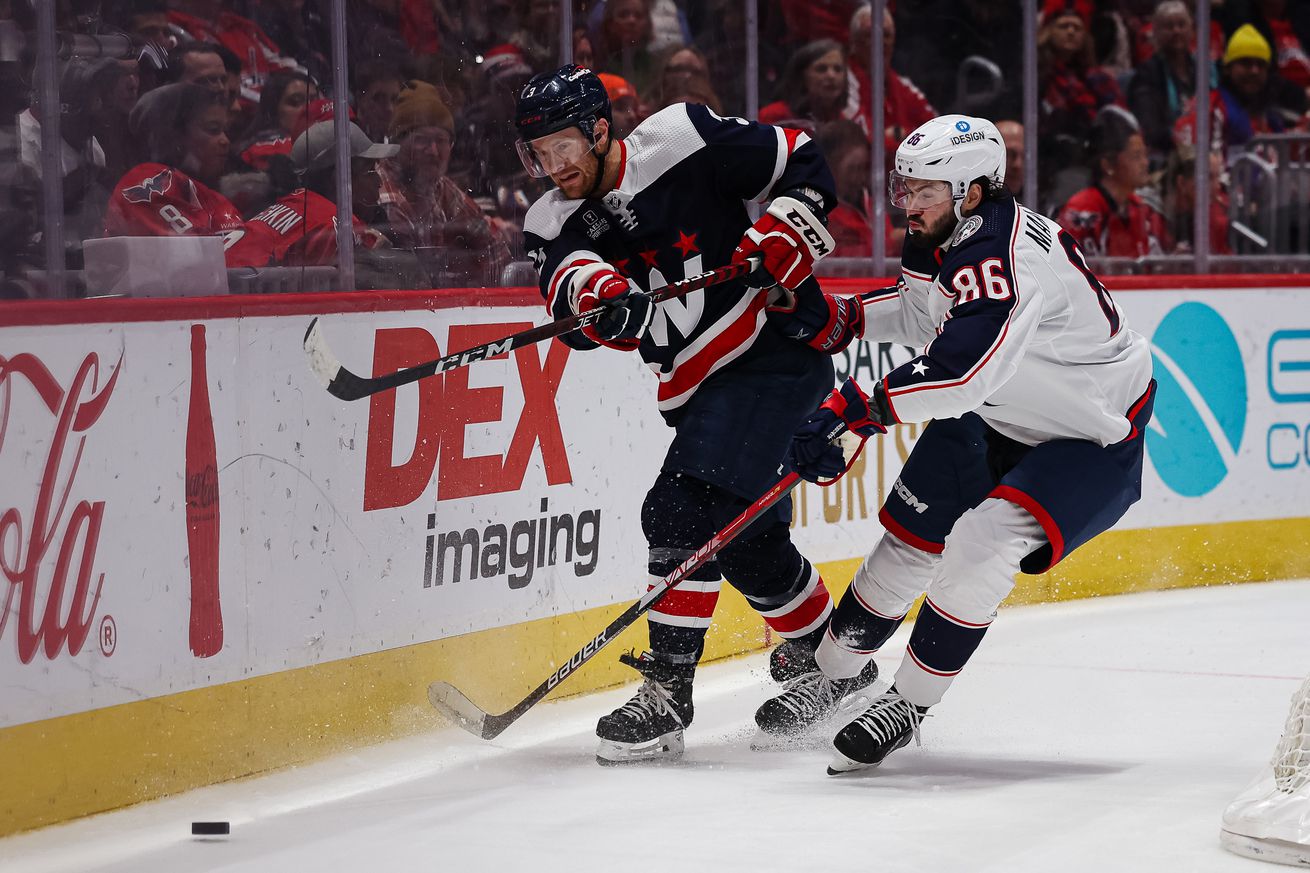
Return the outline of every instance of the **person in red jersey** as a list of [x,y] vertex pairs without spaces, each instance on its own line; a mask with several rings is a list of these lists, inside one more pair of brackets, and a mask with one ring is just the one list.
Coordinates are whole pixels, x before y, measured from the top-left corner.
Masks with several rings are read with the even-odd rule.
[[252,131],[240,153],[243,162],[255,170],[267,170],[272,159],[278,155],[289,155],[297,128],[302,130],[309,126],[309,105],[319,98],[319,89],[307,75],[300,73],[276,72],[271,74],[261,94],[258,111],[252,126]]
[[170,24],[182,31],[191,41],[219,43],[240,59],[242,66],[240,88],[241,99],[253,103],[258,101],[260,88],[269,73],[277,69],[302,70],[301,66],[292,58],[286,57],[257,24],[223,8],[223,0],[170,0],[168,18]]
[[1112,107],[1101,112],[1093,129],[1091,155],[1093,184],[1072,196],[1060,212],[1058,221],[1074,238],[1085,253],[1092,256],[1137,257],[1162,254],[1174,247],[1160,214],[1148,207],[1135,192],[1148,182],[1149,154],[1136,121],[1124,110]]
[[137,139],[144,142],[149,160],[130,169],[118,182],[109,198],[105,219],[106,236],[222,236],[228,267],[254,265],[237,247],[246,230],[242,217],[230,201],[211,187],[217,185],[228,158],[227,111],[222,97],[198,85],[179,83],[156,88],[141,99],[129,117],[129,128]]
[[[279,199],[247,222],[248,233],[241,245],[243,254],[261,264],[271,263],[295,266],[329,265],[335,263],[337,252],[337,206],[335,202],[335,120],[315,123],[297,139],[291,150],[292,162],[303,178],[304,186]],[[376,210],[379,199],[378,161],[396,155],[398,146],[374,143],[355,123],[350,123],[351,180],[352,184],[352,225],[356,245],[371,249],[388,244],[386,238],[357,217]]]

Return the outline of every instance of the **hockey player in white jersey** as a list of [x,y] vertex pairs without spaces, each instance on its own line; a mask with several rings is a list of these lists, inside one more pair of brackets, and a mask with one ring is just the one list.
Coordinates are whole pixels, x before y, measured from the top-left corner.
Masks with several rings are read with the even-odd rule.
[[865,390],[848,379],[796,433],[788,455],[797,471],[810,480],[840,473],[842,456],[823,439],[840,423],[866,437],[901,422],[928,422],[879,516],[886,529],[834,611],[815,659],[820,669],[761,706],[756,717],[761,729],[780,736],[801,732],[835,714],[844,682],[857,675],[890,637],[920,594],[927,592],[893,686],[836,736],[830,774],[874,765],[916,736],[926,711],[939,702],[977,648],[1019,572],[1041,573],[1115,523],[1140,496],[1144,428],[1150,416],[1154,389],[1148,343],[1125,325],[1122,312],[1087,265],[1074,239],[1055,222],[1019,205],[1004,190],[1005,150],[999,131],[986,119],[952,115],[933,119],[912,132],[899,146],[889,184],[891,202],[907,212],[908,232],[898,287],[865,295],[863,336],[923,348],[920,354]]

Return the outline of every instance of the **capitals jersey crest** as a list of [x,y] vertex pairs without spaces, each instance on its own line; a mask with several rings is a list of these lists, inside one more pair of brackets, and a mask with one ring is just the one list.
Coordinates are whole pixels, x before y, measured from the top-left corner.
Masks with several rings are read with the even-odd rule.
[[122,196],[128,203],[149,203],[158,195],[163,195],[171,188],[173,181],[173,170],[166,169],[144,180],[138,184],[122,188]]
[[[746,202],[763,202],[794,188],[809,187],[834,203],[832,177],[818,149],[806,133],[733,118],[721,118],[700,104],[675,104],[656,113],[611,147],[620,150],[622,165],[615,189],[598,198],[568,200],[556,189],[533,204],[525,219],[525,247],[539,272],[541,292],[554,319],[572,316],[579,268],[605,262],[646,292],[727,264],[751,221]],[[662,302],[638,352],[659,378],[658,404],[667,416],[685,404],[702,382],[719,370],[763,352],[769,342],[784,341],[765,321],[766,294],[737,280]],[[577,348],[594,348],[596,344],[576,333],[563,339]]]

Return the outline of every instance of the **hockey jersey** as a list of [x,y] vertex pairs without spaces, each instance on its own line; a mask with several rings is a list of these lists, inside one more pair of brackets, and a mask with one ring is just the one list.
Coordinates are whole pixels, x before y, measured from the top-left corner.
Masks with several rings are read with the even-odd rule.
[[[262,265],[272,264],[295,266],[335,265],[337,250],[337,206],[326,198],[305,189],[297,189],[270,205],[247,222],[247,233],[240,245],[242,255]],[[357,244],[372,248],[380,238],[370,233],[364,223],[352,216],[354,237]]]
[[960,223],[948,245],[930,251],[907,241],[902,258],[902,278],[897,287],[865,296],[866,337],[923,347],[922,353],[887,374],[882,385],[897,422],[959,417],[972,410],[999,433],[1029,445],[1065,438],[1092,441],[1104,446],[1123,440],[1133,431],[1127,413],[1148,389],[1152,367],[1148,342],[1125,325],[1122,311],[1088,267],[1074,238],[1056,223],[1007,199],[987,202]]
[[[601,198],[568,200],[556,189],[541,197],[526,214],[524,231],[526,248],[540,274],[540,290],[554,319],[572,316],[578,267],[605,261],[646,292],[729,263],[734,250],[751,223],[744,200],[764,201],[793,188],[808,187],[824,198],[829,208],[835,201],[833,179],[820,152],[807,133],[715,114],[702,104],[674,104],[656,113],[611,147],[620,149],[622,167],[616,188]],[[658,377],[658,406],[667,416],[685,404],[705,379],[737,360],[767,352],[760,335],[783,341],[765,321],[766,295],[737,280],[660,303],[651,326],[638,351]],[[577,348],[595,348],[595,344],[575,332],[564,339]]]
[[106,236],[223,236],[225,259],[229,267],[263,265],[258,259],[252,260],[249,250],[241,246],[246,226],[235,206],[226,198],[178,169],[155,163],[145,163],[132,168],[121,178],[110,196],[104,222]]

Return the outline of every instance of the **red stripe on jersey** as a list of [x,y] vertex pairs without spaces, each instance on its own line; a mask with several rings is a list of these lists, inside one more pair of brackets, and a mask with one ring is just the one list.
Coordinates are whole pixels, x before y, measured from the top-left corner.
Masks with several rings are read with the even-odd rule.
[[952,671],[940,671],[929,667],[922,662],[914,652],[912,647],[907,646],[906,652],[912,660],[916,666],[928,673],[940,677],[952,677],[957,675],[962,671],[959,669]]
[[758,317],[765,307],[766,295],[756,294],[741,314],[691,357],[677,365],[667,380],[661,380],[657,395],[662,410],[666,401],[694,390],[718,362],[733,352],[750,343],[756,335]]
[[931,542],[910,532],[894,520],[884,506],[879,513],[879,519],[887,531],[906,544],[925,552],[932,554],[941,554],[944,548],[944,544]]
[[1146,391],[1131,407],[1126,416],[1131,426],[1130,434],[1120,442],[1126,442],[1135,438],[1140,432],[1133,420],[1135,419],[1152,395],[1155,385],[1154,380],[1148,386]]
[[621,139],[617,143],[620,150],[619,159],[619,174],[614,184],[614,188],[620,187],[624,179],[626,168],[627,153],[625,142]]
[[1033,572],[1041,573],[1054,566],[1063,558],[1064,544],[1062,533],[1050,513],[1032,496],[1012,486],[999,484],[987,497],[1007,500],[1027,510],[1040,524],[1047,536],[1052,548],[1052,558],[1047,566]]
[[556,271],[549,288],[546,305],[548,312],[554,317],[554,307],[559,287],[560,281],[567,272],[572,269],[590,263],[599,263],[599,261],[584,259],[576,259],[568,264],[559,266]]
[[719,595],[718,591],[709,592],[689,591],[674,588],[664,595],[651,609],[662,614],[696,618],[710,618],[714,611]]
[[925,604],[941,617],[949,621],[962,627],[974,629],[985,628],[989,627],[991,621],[980,623],[967,621],[956,617],[947,612],[934,603],[929,598],[925,598]]
[[775,631],[784,637],[802,630],[815,622],[831,604],[831,598],[821,577],[814,590],[802,601],[796,604],[788,612],[778,615],[764,617],[767,624]]
[[804,131],[783,127],[782,130],[786,142],[787,150],[787,157],[789,157],[800,147],[797,142],[800,137],[804,135]]

